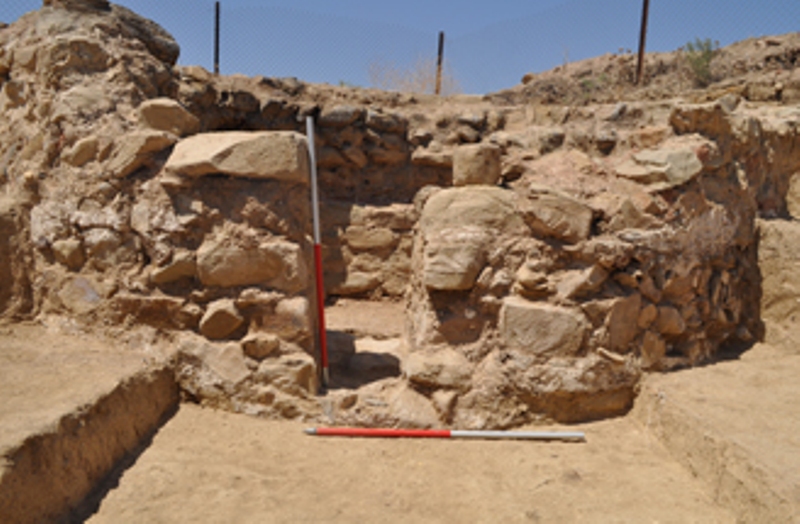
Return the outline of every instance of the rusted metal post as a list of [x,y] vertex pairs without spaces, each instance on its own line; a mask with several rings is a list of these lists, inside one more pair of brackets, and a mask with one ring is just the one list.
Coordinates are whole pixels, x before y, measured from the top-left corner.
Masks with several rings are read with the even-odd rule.
[[435,95],[441,95],[442,72],[443,60],[444,38],[444,31],[439,31],[438,47],[437,70],[436,74]]
[[219,64],[220,42],[220,3],[218,0],[215,4],[215,23],[214,46],[214,74],[217,75],[219,74]]
[[644,62],[644,58],[649,10],[649,0],[644,0],[642,16],[640,36],[635,84],[637,85],[640,83],[642,76]]

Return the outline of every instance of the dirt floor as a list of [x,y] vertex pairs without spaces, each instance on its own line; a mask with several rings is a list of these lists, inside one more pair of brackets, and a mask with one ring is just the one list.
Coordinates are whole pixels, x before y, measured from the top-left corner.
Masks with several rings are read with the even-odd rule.
[[733,515],[714,505],[703,486],[670,457],[658,441],[645,433],[633,420],[621,419],[580,426],[587,434],[587,443],[560,443],[339,439],[305,436],[297,423],[271,422],[183,405],[177,415],[157,434],[152,445],[122,478],[118,488],[110,492],[91,522],[443,522],[717,522],[734,522]]
[[92,403],[100,396],[113,389],[119,382],[143,368],[145,363],[156,356],[140,346],[136,348],[125,344],[117,345],[76,329],[71,330],[67,324],[41,324],[37,323],[0,327],[0,368],[2,375],[0,382],[0,452],[4,452],[28,436],[48,430],[65,414]]
[[[800,411],[795,401],[800,395],[800,355],[760,345],[736,359],[696,369],[648,377],[633,412],[625,417],[577,426],[542,428],[585,431],[586,443],[489,441],[340,439],[306,436],[301,423],[268,421],[184,404],[128,469],[111,481],[110,488],[90,522],[575,522],[792,522],[800,497]],[[64,324],[4,327],[0,333],[0,357],[4,374],[0,386],[0,446],[5,449],[56,422],[61,413],[84,409],[88,402],[161,355],[146,331],[113,344],[76,331],[64,335]],[[342,304],[329,312],[330,325],[363,340],[396,337],[398,305],[384,307],[383,322],[371,327],[355,321],[364,313],[358,304]]]

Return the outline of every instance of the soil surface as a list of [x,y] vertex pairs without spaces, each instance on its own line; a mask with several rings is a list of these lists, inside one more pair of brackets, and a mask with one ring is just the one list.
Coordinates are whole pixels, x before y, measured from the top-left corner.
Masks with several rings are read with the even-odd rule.
[[152,445],[122,477],[118,488],[110,492],[90,522],[483,522],[734,522],[733,515],[714,505],[705,487],[675,462],[658,441],[630,419],[618,419],[568,428],[586,431],[587,443],[549,443],[496,441],[339,439],[305,436],[299,423],[268,421],[183,404],[177,415],[156,435]]
[[[793,400],[800,394],[795,378],[800,371],[800,355],[759,344],[738,359],[695,369],[648,377],[634,411],[626,417],[568,427],[535,428],[585,431],[586,443],[556,443],[497,441],[341,439],[305,436],[301,423],[270,421],[183,404],[175,417],[159,430],[151,444],[111,488],[90,522],[351,522],[364,521],[413,522],[759,522],[762,515],[790,516],[798,498],[800,443],[800,415]],[[0,441],[5,447],[35,433],[68,411],[77,409],[153,359],[162,358],[154,333],[136,332],[114,342],[72,329],[62,323],[3,327],[1,339],[4,379],[0,384]],[[353,334],[357,345],[365,341],[395,340],[396,328],[375,329],[368,335],[346,326],[348,317],[355,326],[360,305],[343,305],[329,316],[334,327]],[[386,306],[384,320],[391,318],[396,306]]]
[[100,396],[106,394],[127,377],[145,368],[148,360],[156,358],[155,353],[147,351],[146,345],[118,343],[76,330],[64,330],[64,326],[29,323],[0,328],[0,421],[0,453],[18,444],[27,437],[53,428],[63,415],[91,404]]

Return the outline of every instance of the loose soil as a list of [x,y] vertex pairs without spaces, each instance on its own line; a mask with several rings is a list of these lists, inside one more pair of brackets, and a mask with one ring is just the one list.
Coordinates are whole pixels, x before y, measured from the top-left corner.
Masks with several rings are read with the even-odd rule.
[[714,505],[704,486],[675,462],[658,441],[644,432],[633,420],[620,419],[573,427],[587,433],[587,443],[564,443],[342,439],[305,436],[299,423],[266,421],[183,404],[178,414],[160,431],[149,448],[103,502],[91,523],[150,522],[505,522],[734,522],[733,515]]
[[[798,500],[800,443],[800,415],[794,402],[800,392],[794,379],[800,371],[800,355],[760,344],[736,360],[647,378],[634,411],[626,417],[575,426],[541,428],[585,431],[586,443],[487,441],[338,439],[306,436],[299,422],[265,420],[183,404],[128,470],[100,488],[109,491],[90,522],[346,522],[381,520],[387,522],[708,522],[763,521],[790,521]],[[64,325],[16,325],[0,333],[5,380],[0,381],[2,444],[5,449],[46,427],[64,413],[82,409],[104,391],[161,357],[153,332],[140,332],[115,343],[83,332],[64,333]],[[367,335],[353,327],[364,312],[362,304],[342,303],[328,316],[341,332],[353,332],[356,342],[394,338],[397,328],[374,329]],[[392,318],[400,306],[385,306],[384,319]]]

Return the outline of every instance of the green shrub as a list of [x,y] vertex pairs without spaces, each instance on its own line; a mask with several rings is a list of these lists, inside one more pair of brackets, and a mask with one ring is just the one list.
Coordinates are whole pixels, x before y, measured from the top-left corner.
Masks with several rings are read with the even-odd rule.
[[714,81],[711,71],[711,62],[716,52],[719,48],[719,42],[713,42],[709,39],[701,40],[700,38],[696,38],[694,43],[690,42],[686,43],[684,56],[693,75],[696,84],[700,87],[706,87]]

